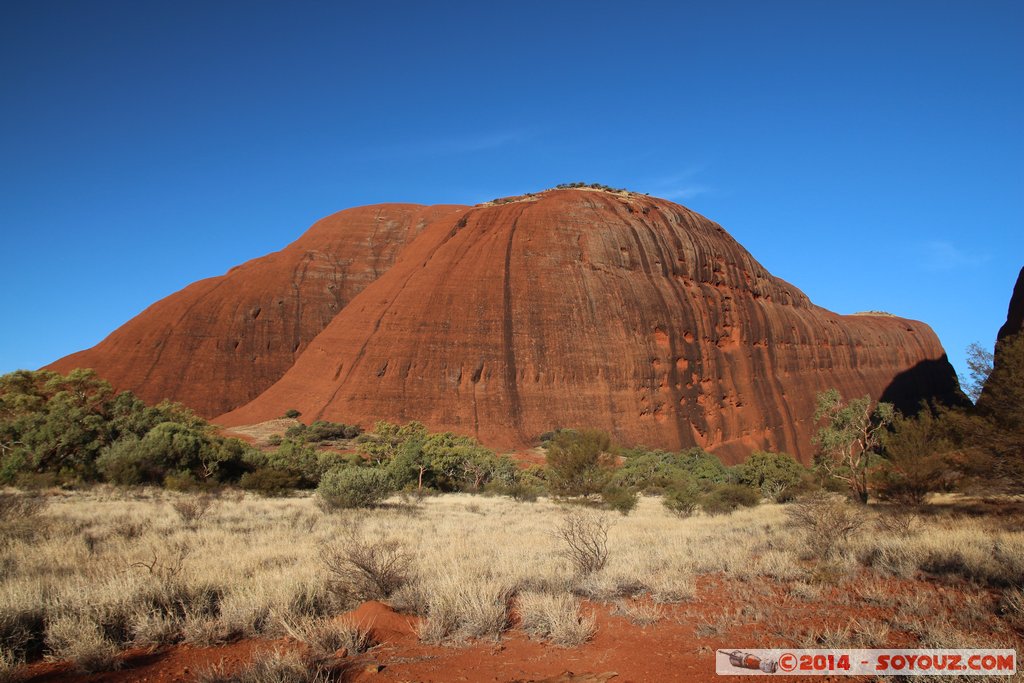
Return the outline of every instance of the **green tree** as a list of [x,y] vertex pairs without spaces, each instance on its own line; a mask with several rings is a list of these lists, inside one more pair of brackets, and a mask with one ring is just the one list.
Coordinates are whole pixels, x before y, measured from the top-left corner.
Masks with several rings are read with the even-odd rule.
[[808,471],[790,455],[785,453],[755,452],[749,456],[745,462],[733,468],[734,475],[738,483],[757,489],[767,498],[775,499],[787,489],[800,483]]
[[567,430],[558,432],[548,444],[546,458],[549,475],[549,487],[553,494],[564,496],[587,496],[600,493],[610,479],[615,463],[615,457],[610,453],[611,445],[609,434],[598,430]]
[[418,422],[414,421],[401,426],[383,421],[378,421],[372,432],[362,435],[357,448],[360,454],[377,465],[384,465],[399,453],[407,441],[424,441],[428,434],[426,427]]
[[685,517],[691,515],[699,505],[701,494],[701,488],[689,473],[684,472],[665,487],[662,502],[666,508],[677,515]]
[[687,471],[705,488],[709,488],[713,485],[727,483],[730,475],[728,470],[718,457],[698,447],[694,447],[678,454],[677,463]]
[[977,403],[982,393],[985,384],[993,369],[994,354],[981,346],[977,341],[968,345],[966,360],[969,372],[968,378],[961,378],[961,384],[964,391],[973,403]]
[[817,395],[817,407],[814,417],[815,421],[826,421],[811,441],[819,446],[818,466],[830,476],[847,483],[855,497],[862,503],[866,504],[868,500],[868,473],[873,457],[878,449],[885,429],[894,420],[895,410],[891,404],[880,402],[872,408],[873,402],[869,395],[852,400],[847,405],[838,390],[830,389]]
[[1001,479],[1006,484],[1016,490],[1024,489],[1024,332],[1004,338],[997,344],[994,365],[973,413],[966,420],[965,430],[968,444],[983,451],[986,456],[984,460],[990,468],[989,477]]
[[920,504],[930,492],[949,490],[956,482],[957,474],[950,460],[956,449],[952,440],[950,424],[925,404],[916,416],[908,417],[897,414],[892,423],[890,432],[885,436],[883,450],[885,459],[873,478],[875,491],[880,498],[906,504]]

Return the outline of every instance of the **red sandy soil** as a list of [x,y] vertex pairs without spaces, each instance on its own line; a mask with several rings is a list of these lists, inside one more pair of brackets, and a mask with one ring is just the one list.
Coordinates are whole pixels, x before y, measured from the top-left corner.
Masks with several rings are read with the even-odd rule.
[[[498,640],[480,640],[455,646],[425,645],[415,636],[416,617],[399,614],[379,602],[367,602],[344,617],[371,628],[378,645],[367,653],[346,659],[349,673],[345,680],[391,682],[418,681],[577,682],[710,681],[749,680],[745,677],[717,677],[714,672],[716,649],[823,646],[794,641],[809,630],[844,627],[853,621],[884,620],[895,608],[874,606],[850,596],[853,583],[831,588],[824,586],[818,602],[805,602],[786,595],[783,587],[768,580],[753,582],[731,581],[718,577],[700,577],[694,601],[663,607],[662,619],[651,625],[636,625],[609,604],[584,603],[584,611],[596,614],[598,629],[592,641],[572,649],[532,640],[514,626]],[[135,651],[126,654],[121,671],[76,676],[68,663],[38,663],[26,668],[27,682],[68,681],[94,682],[150,681],[156,683],[193,681],[199,672],[217,666],[223,671],[236,671],[259,652],[275,649],[300,649],[304,646],[289,638],[274,640],[251,640],[215,647],[172,646],[155,652]],[[941,619],[959,608],[957,587],[918,581],[887,581],[892,596],[926,593],[941,611],[933,618]],[[916,644],[911,635],[894,630],[886,644],[891,647],[912,647]],[[818,681],[859,679],[816,677]]]

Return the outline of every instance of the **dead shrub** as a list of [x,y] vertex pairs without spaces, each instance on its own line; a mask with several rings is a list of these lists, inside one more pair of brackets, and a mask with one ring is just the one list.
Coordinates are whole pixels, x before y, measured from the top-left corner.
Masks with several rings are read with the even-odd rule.
[[594,511],[572,510],[564,518],[561,524],[554,532],[554,537],[563,544],[559,552],[569,560],[577,577],[585,577],[602,569],[608,561],[608,533],[611,524],[607,516]]
[[330,574],[328,587],[342,602],[349,603],[377,599],[386,599],[411,580],[413,558],[401,541],[387,536],[371,540],[357,528],[352,527],[338,541],[321,546],[319,558]]
[[176,542],[164,548],[154,550],[149,558],[131,563],[130,568],[145,570],[161,584],[173,584],[183,571],[185,567],[185,563],[191,553],[191,547],[185,542]]
[[865,521],[864,511],[856,508],[846,501],[838,497],[822,494],[799,500],[789,505],[786,511],[791,524],[805,533],[805,549],[810,556],[822,559],[831,558],[839,547],[846,544]]
[[911,509],[899,507],[881,513],[875,521],[875,526],[878,531],[905,539],[910,537],[916,533],[921,524],[921,517]]
[[208,494],[202,494],[200,495],[191,495],[175,499],[170,504],[175,511],[186,525],[191,526],[197,525],[201,520],[212,508],[217,499]]

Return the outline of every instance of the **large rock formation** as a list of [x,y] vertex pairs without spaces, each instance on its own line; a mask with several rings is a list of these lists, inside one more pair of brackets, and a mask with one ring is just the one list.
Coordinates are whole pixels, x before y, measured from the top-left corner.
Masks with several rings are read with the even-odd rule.
[[447,206],[381,205],[341,211],[316,223],[298,240],[281,251],[248,262],[219,277],[202,280],[152,305],[92,348],[61,359],[47,367],[64,373],[76,367],[92,367],[118,389],[131,389],[151,404],[167,398],[184,403],[209,418],[252,400],[282,376],[308,344],[347,303],[391,266],[400,250],[431,221],[446,215],[455,221],[466,207]]
[[[429,427],[468,433],[497,448],[532,444],[538,435],[557,427],[596,427],[610,430],[618,442],[674,449],[700,444],[733,461],[755,449],[783,450],[810,459],[815,393],[834,386],[849,397],[867,394],[911,407],[924,397],[953,398],[956,378],[933,331],[922,323],[884,315],[841,316],[813,305],[801,291],[771,275],[718,225],[671,202],[634,194],[579,190],[558,190],[437,216],[402,252],[394,266],[342,308],[276,383],[252,401],[217,420],[229,425],[259,422],[296,407],[309,420],[320,418],[352,422],[423,420]],[[242,344],[245,327],[209,343]],[[297,333],[288,336],[289,354],[303,350]],[[286,358],[260,377],[265,381],[280,369]]]
[[1010,300],[1006,322],[1000,329],[997,336],[997,342],[1024,330],[1024,267],[1020,272]]

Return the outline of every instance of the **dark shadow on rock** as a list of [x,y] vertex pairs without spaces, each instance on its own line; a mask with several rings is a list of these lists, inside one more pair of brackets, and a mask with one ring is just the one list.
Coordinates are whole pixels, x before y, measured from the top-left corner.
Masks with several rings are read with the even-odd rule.
[[1015,285],[1013,293],[1010,300],[1006,322],[1000,329],[997,336],[997,340],[1000,341],[1024,330],[1024,268],[1022,268]]
[[922,401],[950,407],[968,407],[972,405],[960,389],[955,371],[944,354],[941,359],[921,361],[911,368],[897,375],[884,391],[880,400],[891,403],[904,415],[916,415],[920,410]]

